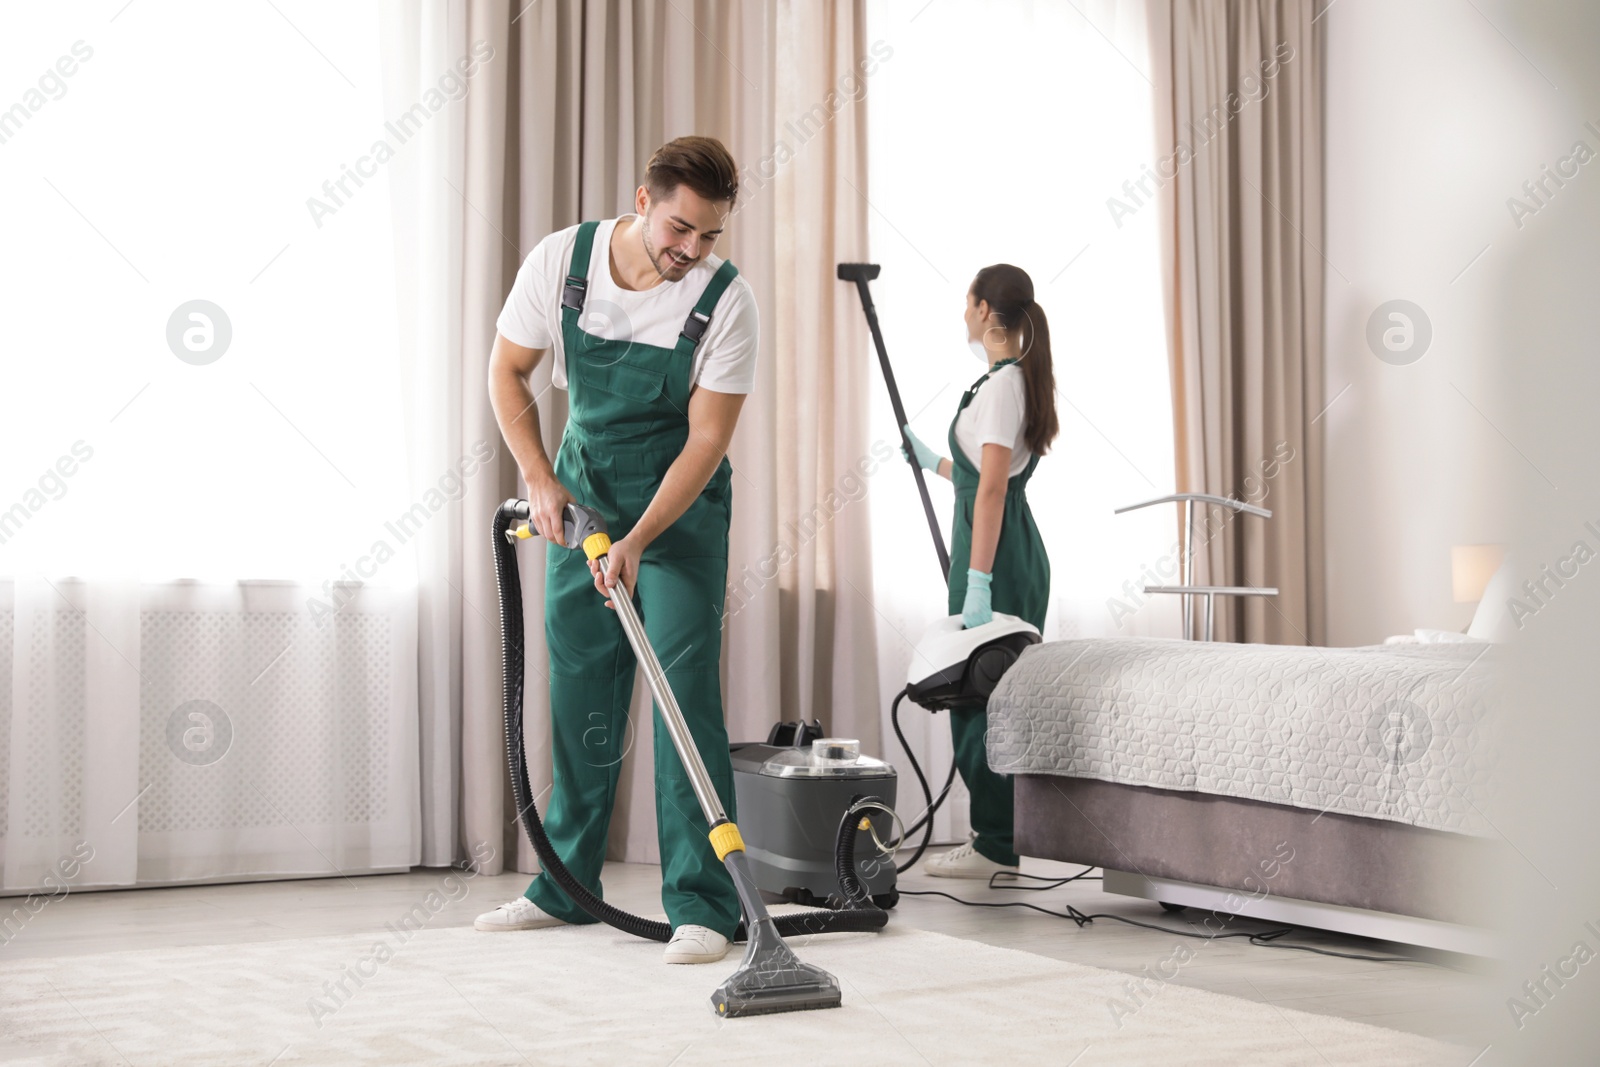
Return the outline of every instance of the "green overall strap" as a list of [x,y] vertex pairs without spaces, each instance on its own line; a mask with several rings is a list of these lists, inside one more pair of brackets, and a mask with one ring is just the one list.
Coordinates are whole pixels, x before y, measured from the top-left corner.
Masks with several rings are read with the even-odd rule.
[[584,304],[593,240],[599,225],[599,221],[590,221],[579,225],[568,273],[562,288],[561,306],[564,325],[575,325]]
[[[1013,476],[1008,479],[1007,492],[1008,496],[1014,493],[1021,493],[1037,467],[1040,457],[1035,451],[1023,471]],[[996,362],[982,380],[974,386],[974,391],[996,371],[1004,366],[1020,362],[1020,357],[1004,359]]]
[[[961,414],[970,404],[980,389],[996,371],[1003,367],[1021,361],[1016,358],[1008,358],[996,362],[965,392],[959,404],[956,416],[951,422],[947,437],[947,445],[951,453],[951,479],[958,497],[975,495],[981,472],[967,457],[960,447],[956,437],[955,429]],[[1007,497],[1023,493],[1028,480],[1037,466],[1040,456],[1034,453],[1023,471],[1009,478],[1007,484]]]
[[695,307],[686,320],[677,342],[676,353],[681,356],[692,355],[706,332],[713,312],[722,295],[740,271],[731,261],[725,260],[704,289]]
[[971,388],[971,392],[975,393],[996,371],[1006,366],[1021,362],[1019,357],[1012,357],[995,361],[985,373]]

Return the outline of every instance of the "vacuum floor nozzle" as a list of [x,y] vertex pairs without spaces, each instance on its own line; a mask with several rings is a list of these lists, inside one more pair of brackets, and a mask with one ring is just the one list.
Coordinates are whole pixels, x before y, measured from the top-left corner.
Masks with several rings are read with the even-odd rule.
[[826,970],[801,962],[786,945],[769,919],[758,922],[750,931],[746,955],[740,967],[712,995],[712,1006],[720,1017],[735,1017],[839,1007],[842,1001],[839,983]]
[[740,966],[711,996],[712,1008],[721,1017],[736,1017],[838,1007],[842,1004],[838,981],[826,971],[800,961],[784,941],[762,902],[742,850],[729,852],[723,860],[744,907],[747,923],[747,948]]
[[870,281],[876,279],[881,271],[881,265],[866,263],[838,263],[836,274],[839,280],[851,281],[860,280]]

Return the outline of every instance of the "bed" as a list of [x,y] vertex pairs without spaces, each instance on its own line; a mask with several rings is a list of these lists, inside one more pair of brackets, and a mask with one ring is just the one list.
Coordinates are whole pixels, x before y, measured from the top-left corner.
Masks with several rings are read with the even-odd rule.
[[1489,642],[1389,645],[1338,649],[1113,638],[1051,642],[1029,648],[999,684],[988,703],[990,766],[1016,776],[1016,847],[1021,854],[1102,867],[1107,890],[1188,906],[1475,954],[1493,954],[1479,873],[1500,860],[1496,833],[1481,809],[1494,750],[1489,695],[1497,653]]

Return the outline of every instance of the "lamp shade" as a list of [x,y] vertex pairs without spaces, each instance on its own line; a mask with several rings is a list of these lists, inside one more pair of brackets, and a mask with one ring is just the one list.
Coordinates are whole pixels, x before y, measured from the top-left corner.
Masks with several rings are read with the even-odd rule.
[[1505,549],[1503,545],[1491,544],[1452,546],[1452,576],[1453,598],[1456,603],[1477,602],[1481,599],[1488,582],[1504,561]]

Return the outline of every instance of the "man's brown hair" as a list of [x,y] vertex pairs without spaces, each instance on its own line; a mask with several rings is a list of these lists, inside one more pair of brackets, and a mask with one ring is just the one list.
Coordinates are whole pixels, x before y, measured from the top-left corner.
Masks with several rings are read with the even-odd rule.
[[734,159],[725,146],[715,138],[700,136],[688,136],[674,139],[656,150],[646,167],[645,183],[653,200],[667,199],[681,185],[685,185],[706,200],[735,202],[738,190],[738,174]]

